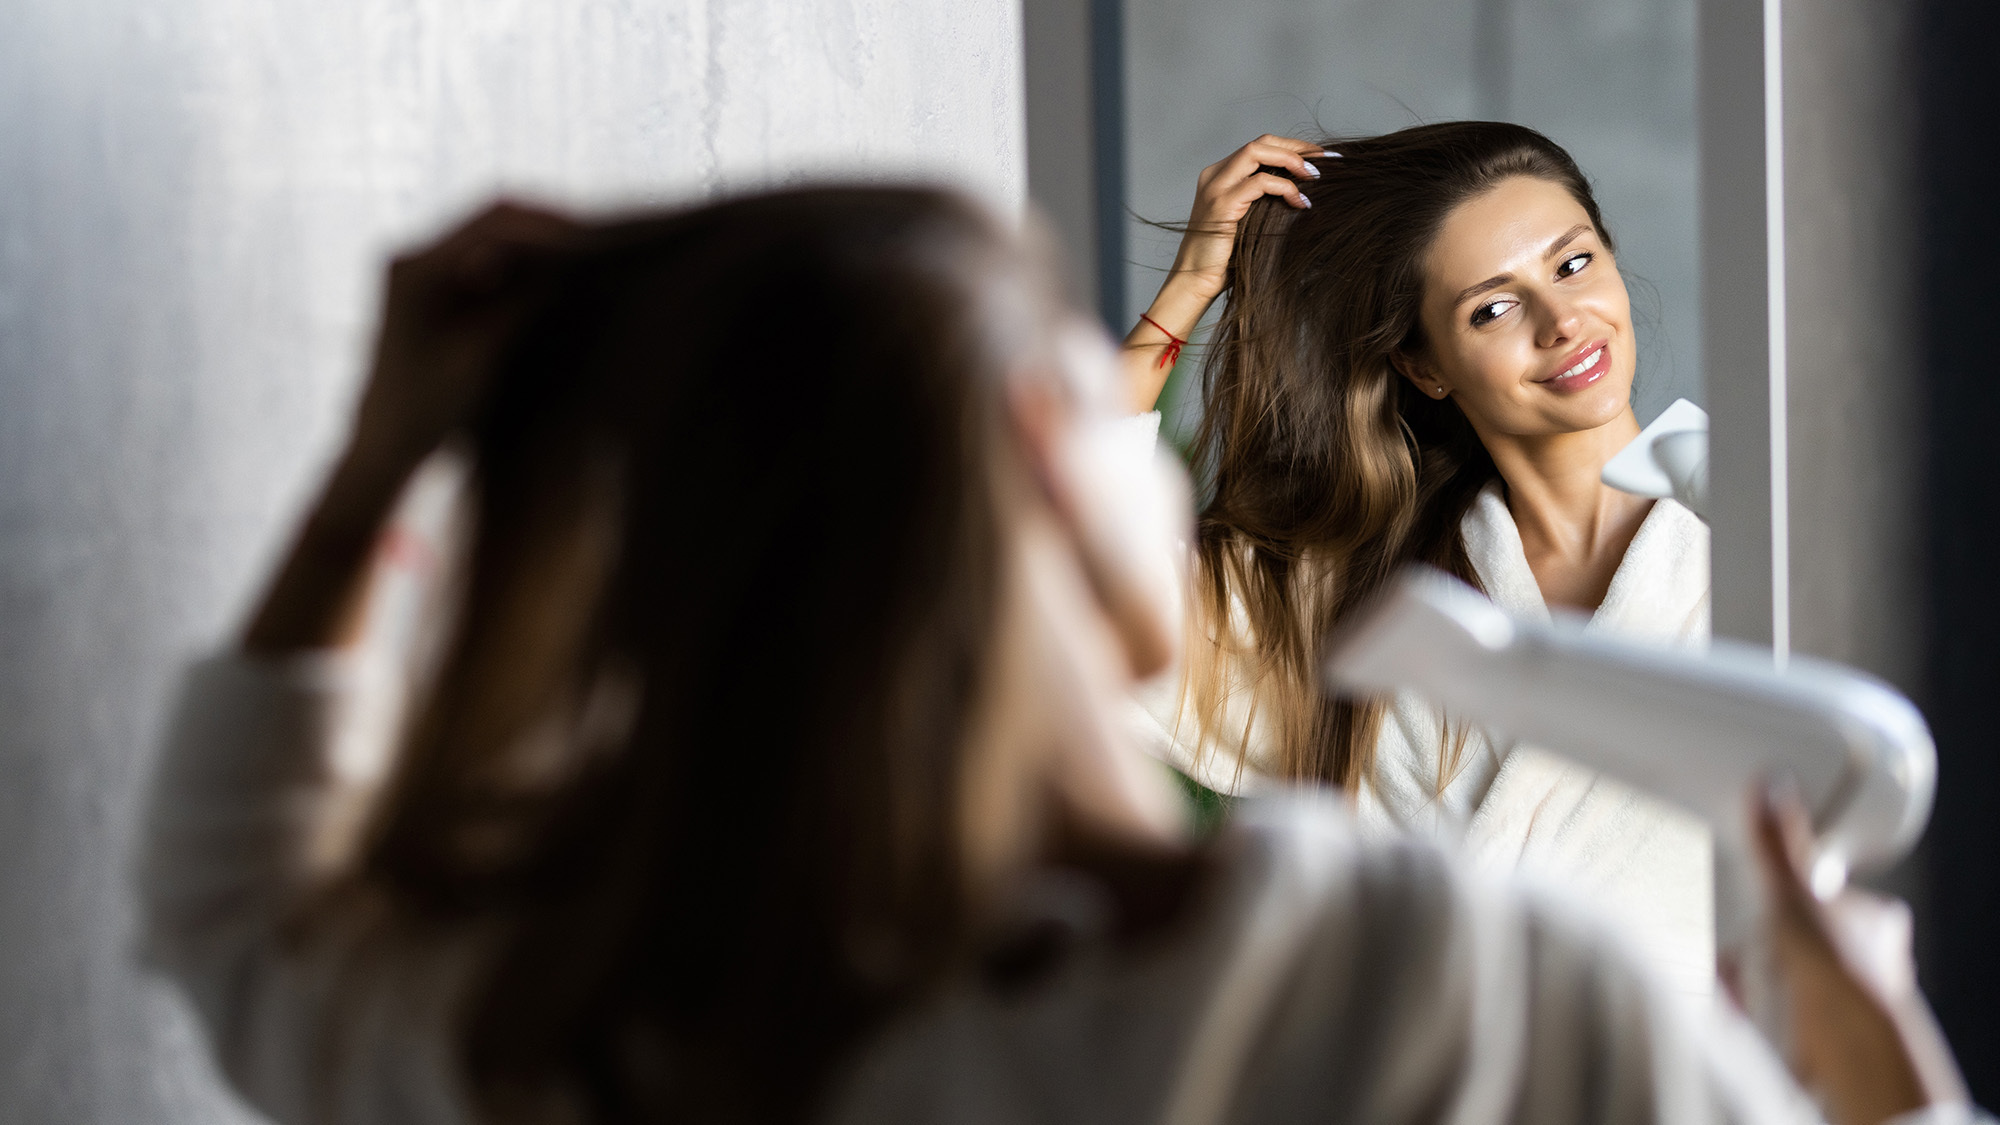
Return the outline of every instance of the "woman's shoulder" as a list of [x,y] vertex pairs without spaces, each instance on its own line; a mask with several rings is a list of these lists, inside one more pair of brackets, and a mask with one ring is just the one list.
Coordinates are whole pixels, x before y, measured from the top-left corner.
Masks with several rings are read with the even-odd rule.
[[1482,489],[1461,519],[1460,528],[1467,555],[1488,597],[1510,613],[1546,619],[1548,612],[1537,581],[1528,562],[1517,525],[1507,505],[1499,480],[1495,480]]
[[1710,590],[1710,531],[1705,521],[1674,499],[1658,499],[1639,528],[1616,572],[1592,624],[1635,636],[1656,638],[1667,643],[1699,643],[1707,639]]
[[[1245,802],[1209,846],[1206,885],[1184,917],[1141,944],[1107,934],[1081,940],[1062,966],[1025,992],[1002,992],[974,977],[903,1021],[866,1052],[840,1100],[840,1121],[997,1120],[1030,1117],[1105,1121],[1274,1116],[1278,1097],[1293,1111],[1348,1120],[1406,1117],[1396,1099],[1415,1096],[1432,1105],[1464,1103],[1487,1094],[1529,1101],[1466,1116],[1540,1120],[1657,1119],[1640,1095],[1663,1082],[1683,1086],[1674,1099],[1689,1105],[1731,1100],[1739,1079],[1713,1070],[1693,1029],[1668,1027],[1680,1011],[1588,917],[1469,873],[1454,853],[1424,840],[1363,840],[1338,794],[1289,790]],[[1630,1104],[1591,1105],[1584,1091],[1610,1088],[1641,1099]],[[1607,1061],[1625,1071],[1607,1088],[1594,1069]],[[1574,1056],[1576,1042],[1604,1042],[1614,1049]]]

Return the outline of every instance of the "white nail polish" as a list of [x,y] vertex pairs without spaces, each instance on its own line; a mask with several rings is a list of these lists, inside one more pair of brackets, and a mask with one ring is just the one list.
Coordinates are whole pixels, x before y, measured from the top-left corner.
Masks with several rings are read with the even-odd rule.
[[1329,150],[1322,150],[1318,155],[1328,158],[1341,158],[1342,154],[1338,152]]
[[1299,197],[1302,206],[1306,209],[1310,209],[1312,206],[1312,202],[1309,197],[1302,194]]
[[1307,175],[1313,178],[1318,178],[1321,174],[1313,164],[1308,161],[1302,161],[1303,166]]

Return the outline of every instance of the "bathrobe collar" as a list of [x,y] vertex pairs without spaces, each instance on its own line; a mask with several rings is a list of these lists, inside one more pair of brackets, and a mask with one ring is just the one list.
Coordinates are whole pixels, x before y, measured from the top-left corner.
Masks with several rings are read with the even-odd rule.
[[[1709,529],[1693,512],[1673,499],[1658,499],[1642,523],[1612,579],[1604,601],[1588,619],[1588,628],[1613,630],[1623,635],[1681,643],[1707,638],[1709,605]],[[1502,484],[1496,480],[1481,491],[1461,525],[1470,562],[1491,599],[1510,613],[1534,621],[1549,622],[1553,617],[1526,559],[1519,531],[1504,498]]]

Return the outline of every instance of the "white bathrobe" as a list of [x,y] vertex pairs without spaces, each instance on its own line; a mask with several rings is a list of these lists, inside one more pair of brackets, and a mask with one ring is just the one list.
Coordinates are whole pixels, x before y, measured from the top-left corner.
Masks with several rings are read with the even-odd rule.
[[[1705,826],[1687,814],[1537,748],[1493,741],[1477,729],[1468,729],[1453,763],[1447,736],[1440,711],[1412,694],[1400,693],[1385,716],[1373,771],[1356,795],[1357,819],[1364,833],[1378,837],[1410,832],[1461,842],[1477,866],[1514,871],[1588,903],[1625,930],[1673,989],[1699,998],[1712,994],[1714,955],[1711,842]],[[1639,529],[1589,627],[1672,645],[1701,646],[1709,639],[1709,530],[1693,513],[1673,500],[1659,500]],[[1138,733],[1158,756],[1219,792],[1246,794],[1267,786],[1275,764],[1271,732],[1246,689],[1225,695],[1223,729],[1201,739],[1192,706],[1181,697],[1179,671],[1172,671],[1142,689]],[[1470,561],[1489,595],[1504,609],[1523,618],[1548,620],[1551,614],[1525,556],[1518,530],[1496,484],[1481,493],[1462,523]]]
[[[1140,942],[1117,932],[1101,889],[1076,873],[1048,872],[1022,886],[1016,904],[1025,932],[1060,936],[1062,956],[1036,977],[1003,983],[968,969],[863,1042],[843,1062],[818,1119],[833,1125],[1088,1123],[1095,1125],[1214,1125],[1223,1121],[1629,1123],[1641,1125],[1807,1125],[1818,1117],[1750,1026],[1719,1006],[1701,1013],[1660,992],[1612,940],[1558,903],[1467,876],[1453,859],[1421,840],[1363,840],[1338,802],[1298,793],[1247,805],[1212,848],[1205,886],[1176,924]],[[283,1125],[475,1125],[455,1050],[466,997],[494,948],[486,925],[404,925],[376,910],[319,913],[302,926],[298,911],[348,874],[354,813],[374,801],[391,760],[357,667],[334,657],[219,657],[192,668],[163,753],[140,851],[141,950],[149,963],[173,976],[203,1022],[220,1069],[248,1103]]]

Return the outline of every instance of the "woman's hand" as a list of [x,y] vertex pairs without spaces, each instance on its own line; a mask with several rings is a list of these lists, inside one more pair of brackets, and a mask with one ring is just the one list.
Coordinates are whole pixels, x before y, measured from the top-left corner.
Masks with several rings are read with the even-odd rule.
[[265,655],[342,646],[357,637],[366,599],[370,561],[380,530],[414,469],[470,417],[489,384],[493,368],[522,317],[547,290],[547,262],[573,238],[577,225],[553,213],[502,202],[493,206],[433,244],[397,258],[390,267],[374,361],[347,446],[245,630],[244,650]]
[[[1212,301],[1221,291],[1234,244],[1237,227],[1251,205],[1266,196],[1280,196],[1297,209],[1308,209],[1311,205],[1295,181],[1319,178],[1319,171],[1306,157],[1339,158],[1313,143],[1266,134],[1199,173],[1193,208],[1167,286],[1179,283],[1190,294]],[[1292,173],[1292,179],[1263,169],[1281,167]]]
[[[1146,315],[1126,338],[1124,360],[1134,410],[1151,410],[1172,366],[1164,360],[1171,336],[1184,342],[1224,286],[1238,225],[1253,203],[1267,196],[1279,196],[1299,210],[1312,206],[1295,181],[1318,178],[1319,172],[1307,157],[1339,158],[1317,144],[1266,134],[1205,169],[1198,175],[1195,201],[1174,264]],[[1289,178],[1266,169],[1279,167],[1291,173]]]
[[1803,1085],[1821,1095],[1836,1125],[1876,1125],[1899,1114],[1936,1104],[1963,1103],[1968,1095],[1951,1053],[1916,985],[1907,907],[1898,902],[1850,891],[1823,902],[1810,887],[1811,831],[1805,809],[1794,794],[1767,795],[1756,812],[1755,831],[1769,896],[1774,949],[1788,1007],[1793,1067]]
[[464,423],[484,393],[499,353],[526,308],[544,290],[545,262],[575,236],[577,224],[552,212],[504,202],[495,204],[433,244],[395,258],[389,267],[382,317],[370,376],[360,403],[350,444],[350,455],[415,464]]

